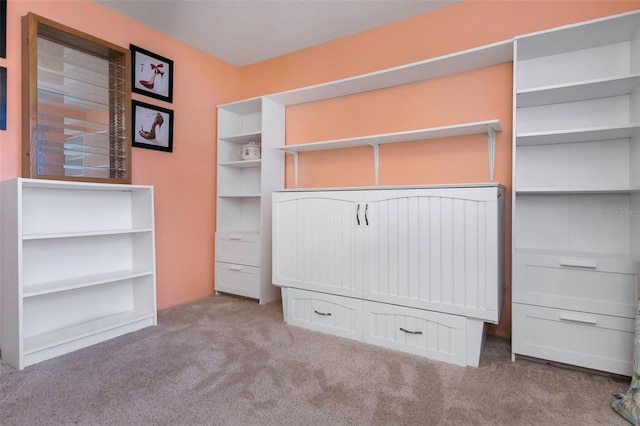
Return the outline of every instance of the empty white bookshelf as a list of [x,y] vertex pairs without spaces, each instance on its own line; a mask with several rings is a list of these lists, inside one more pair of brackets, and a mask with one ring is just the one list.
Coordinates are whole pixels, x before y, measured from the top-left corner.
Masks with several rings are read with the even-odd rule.
[[153,201],[153,188],[149,186],[126,185],[40,180],[18,178],[2,182],[2,241],[1,302],[2,310],[0,323],[2,360],[19,369],[38,362],[149,326],[157,324]]
[[523,36],[515,39],[514,68],[513,267],[513,310],[512,346],[513,356],[523,355],[620,374],[632,375],[634,324],[637,299],[637,272],[640,253],[640,176],[637,165],[640,160],[640,12],[636,11]]

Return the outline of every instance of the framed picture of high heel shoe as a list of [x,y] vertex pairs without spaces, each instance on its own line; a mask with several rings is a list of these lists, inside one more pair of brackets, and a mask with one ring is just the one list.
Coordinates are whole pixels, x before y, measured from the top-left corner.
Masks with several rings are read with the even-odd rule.
[[132,142],[132,146],[168,152],[172,152],[173,148],[173,111],[168,109],[138,101],[132,99],[132,123],[133,127]]
[[132,44],[130,44],[132,71],[132,92],[151,97],[171,103],[173,99],[173,61]]

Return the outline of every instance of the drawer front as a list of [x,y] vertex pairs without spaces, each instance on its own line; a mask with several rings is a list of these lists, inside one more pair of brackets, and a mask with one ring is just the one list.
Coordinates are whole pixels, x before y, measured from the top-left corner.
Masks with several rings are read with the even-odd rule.
[[516,258],[513,267],[513,302],[579,311],[630,318],[635,318],[637,294],[637,276],[632,274],[605,272],[577,266],[551,267],[521,262]]
[[290,324],[326,333],[362,341],[362,300],[308,291],[288,287],[284,302],[287,307],[287,322]]
[[513,303],[512,349],[515,353],[618,374],[631,375],[634,349],[634,320],[630,319],[535,306]]
[[244,233],[216,232],[215,260],[219,262],[232,263],[260,267],[260,236],[256,233]]
[[454,315],[365,301],[364,306],[364,342],[377,345],[463,366],[467,366],[467,353],[466,318]]
[[260,268],[249,266],[219,262],[215,262],[215,290],[222,292],[258,299],[260,298]]

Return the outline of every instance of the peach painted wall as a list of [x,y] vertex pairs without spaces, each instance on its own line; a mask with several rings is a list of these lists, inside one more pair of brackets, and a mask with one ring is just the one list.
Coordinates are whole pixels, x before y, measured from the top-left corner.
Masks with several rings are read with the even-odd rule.
[[[316,84],[405,64],[513,38],[518,35],[640,8],[640,1],[504,1],[468,0],[438,10],[249,66],[240,69],[242,98],[246,98]],[[497,134],[495,180],[506,186],[505,215],[505,302],[500,325],[490,327],[490,333],[507,338],[511,337],[511,220],[512,62],[478,70],[383,90],[318,102],[287,107],[286,132],[287,144],[293,144],[493,119],[499,119],[504,130]],[[476,135],[434,141],[405,143],[380,147],[379,185],[485,182],[489,180],[486,136]],[[374,185],[372,150],[368,147],[300,154],[299,187],[321,187]],[[287,187],[293,186],[291,160],[287,159]]]
[[21,134],[20,55],[20,17],[31,12],[126,48],[131,43],[173,60],[175,68],[174,81],[174,101],[170,104],[133,93],[135,99],[174,110],[174,129],[173,154],[138,148],[132,148],[132,183],[153,185],[155,190],[156,249],[158,307],[162,308],[201,298],[213,294],[213,275],[215,212],[216,105],[237,99],[239,94],[239,74],[236,68],[142,25],[89,0],[36,1],[24,0],[8,0],[7,59],[0,59],[0,65],[8,69],[8,131],[0,131],[0,176],[3,180],[20,176]]

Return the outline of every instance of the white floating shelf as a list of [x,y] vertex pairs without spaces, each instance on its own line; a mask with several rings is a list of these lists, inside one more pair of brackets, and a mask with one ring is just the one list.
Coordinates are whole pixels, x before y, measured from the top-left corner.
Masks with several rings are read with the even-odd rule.
[[305,152],[350,148],[362,146],[371,146],[374,151],[374,164],[375,186],[378,182],[379,145],[424,140],[437,139],[475,134],[488,134],[489,166],[489,181],[493,180],[495,157],[495,132],[502,131],[502,127],[498,119],[484,121],[429,128],[415,130],[372,135],[360,137],[323,141],[285,146],[276,149],[292,154],[294,158],[294,172],[295,186],[298,187],[298,153]]
[[513,61],[513,40],[508,40],[483,46],[391,68],[325,83],[269,95],[265,97],[283,105],[292,105],[349,95],[411,83],[473,70]]
[[635,73],[625,76],[612,77],[604,79],[588,80],[575,83],[548,86],[517,90],[517,107],[528,107],[578,101],[599,98],[625,95],[633,92],[640,87],[640,74]]
[[376,145],[405,142],[420,140],[436,139],[474,134],[488,133],[490,128],[497,132],[503,130],[498,119],[485,121],[422,129],[352,138],[316,142],[293,145],[289,145],[276,149],[288,152],[305,152],[336,149],[372,145]]
[[632,137],[640,131],[640,125],[636,124],[629,124],[629,125],[606,127],[600,127],[576,129],[545,132],[536,132],[519,134],[516,138],[516,145],[520,146],[529,145],[556,144],[578,142],[601,141],[606,140],[623,139]]

